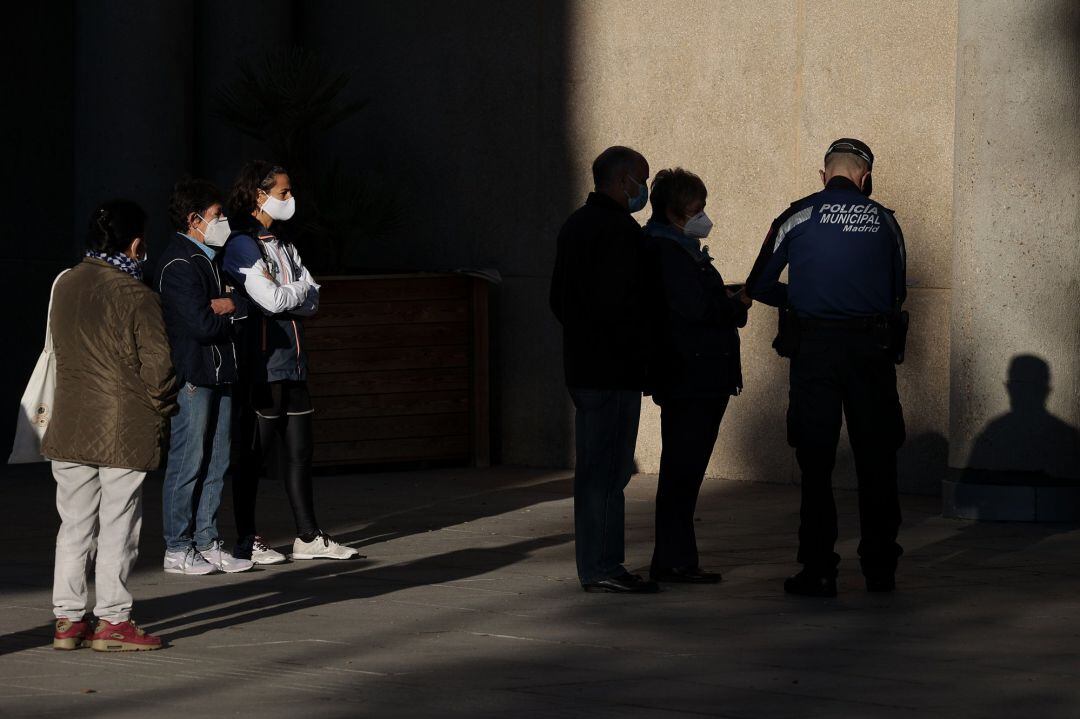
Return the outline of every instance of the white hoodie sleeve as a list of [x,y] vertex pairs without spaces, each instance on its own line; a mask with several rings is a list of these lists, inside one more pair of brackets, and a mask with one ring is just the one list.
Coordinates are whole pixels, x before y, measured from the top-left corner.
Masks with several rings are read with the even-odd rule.
[[288,250],[296,266],[300,268],[300,281],[308,283],[308,289],[302,303],[291,310],[293,314],[305,317],[312,316],[317,313],[319,307],[320,291],[320,285],[317,284],[307,268],[303,264],[299,254],[294,245],[290,246]]
[[291,311],[303,304],[312,284],[302,278],[293,282],[281,283],[280,278],[271,274],[254,239],[243,235],[237,235],[228,243],[224,260],[226,272],[243,285],[249,298],[270,315]]

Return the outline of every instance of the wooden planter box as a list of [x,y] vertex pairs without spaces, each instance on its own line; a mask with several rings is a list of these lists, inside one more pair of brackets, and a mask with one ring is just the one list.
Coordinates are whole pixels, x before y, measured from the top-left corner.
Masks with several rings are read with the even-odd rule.
[[314,403],[315,465],[342,466],[427,462],[455,462],[485,466],[490,462],[489,287],[485,280],[449,273],[321,278],[320,311],[304,323],[310,362],[309,384]]

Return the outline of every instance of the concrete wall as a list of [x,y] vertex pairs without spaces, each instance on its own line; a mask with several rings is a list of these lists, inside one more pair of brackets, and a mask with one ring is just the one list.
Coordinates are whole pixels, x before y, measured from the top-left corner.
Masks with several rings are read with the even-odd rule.
[[[349,162],[388,169],[406,191],[438,185],[410,208],[409,240],[360,250],[368,266],[439,268],[492,265],[504,274],[499,321],[501,460],[518,464],[566,466],[572,462],[570,410],[562,385],[559,331],[545,305],[557,226],[588,194],[590,161],[607,145],[624,142],[645,151],[655,169],[678,164],[700,173],[711,189],[710,211],[722,229],[712,243],[724,275],[738,280],[747,274],[770,220],[792,200],[815,190],[822,152],[834,137],[857,134],[871,144],[880,158],[876,182],[880,200],[896,208],[909,238],[915,332],[909,361],[900,374],[914,442],[903,458],[908,489],[933,489],[944,468],[947,415],[947,318],[951,229],[955,4],[934,2],[866,7],[855,1],[827,8],[801,3],[623,2],[517,3],[513,13],[491,11],[506,4],[394,5],[324,2],[301,6],[302,43],[330,52],[355,69],[358,92],[373,99],[368,111],[331,141]],[[796,467],[785,441],[786,365],[770,348],[776,314],[760,307],[744,335],[747,390],[732,406],[709,474],[748,480],[792,481]],[[658,416],[650,404],[643,413],[639,468],[656,472],[659,455]],[[851,482],[850,459],[842,455],[839,482]],[[832,22],[836,13],[847,14],[843,30]]]
[[952,307],[950,466],[958,468],[1040,471],[1057,476],[1080,477],[1080,311],[1080,198],[1080,5],[1070,0],[1040,0],[1036,2],[965,0],[961,1],[957,87],[954,289]]
[[[613,142],[638,146],[656,169],[679,164],[700,174],[710,188],[709,210],[719,228],[710,243],[726,278],[744,278],[771,219],[792,200],[815,190],[823,149],[836,136],[864,138],[876,152],[875,197],[895,209],[908,239],[913,327],[908,360],[898,373],[910,436],[900,460],[905,489],[934,492],[945,470],[949,431],[954,434],[952,464],[963,467],[982,426],[1006,407],[1001,384],[1012,356],[1025,351],[1045,358],[1053,375],[1049,405],[1067,427],[1077,425],[1076,300],[1076,130],[1076,8],[1067,0],[1030,3],[921,0],[894,2],[563,0],[421,2],[199,0],[150,10],[140,3],[57,3],[22,12],[16,50],[37,60],[34,74],[8,73],[7,97],[29,97],[13,175],[30,182],[34,218],[2,247],[0,263],[18,272],[29,310],[14,319],[17,347],[2,402],[12,408],[39,347],[45,282],[74,252],[88,207],[106,195],[131,194],[152,210],[154,234],[166,233],[164,198],[179,173],[194,172],[227,184],[240,161],[265,150],[213,116],[211,93],[243,56],[295,42],[326,54],[354,75],[348,93],[371,101],[363,113],[337,129],[319,149],[386,177],[405,201],[407,223],[397,238],[355,250],[367,267],[411,269],[497,268],[506,279],[498,292],[496,454],[505,463],[568,467],[573,462],[571,410],[562,385],[559,330],[547,309],[546,296],[557,228],[589,191],[589,162]],[[731,404],[709,475],[749,480],[794,481],[798,472],[784,439],[787,365],[770,350],[776,314],[758,306],[743,334],[746,393]],[[643,414],[639,468],[655,472],[659,454],[658,416],[649,404]],[[838,483],[852,481],[850,452],[839,457]],[[12,200],[28,193],[4,192],[8,217],[26,215]],[[55,53],[34,52],[48,37]]]
[[22,223],[0,250],[0,263],[15,274],[18,296],[27,298],[28,311],[13,318],[16,350],[1,387],[0,452],[9,446],[18,396],[40,349],[49,279],[77,258],[86,217],[97,202],[118,194],[138,200],[150,213],[151,253],[170,231],[166,215],[168,192],[181,174],[197,174],[227,185],[241,162],[267,149],[223,124],[213,113],[213,91],[236,73],[236,59],[298,44],[322,52],[354,75],[347,94],[369,99],[368,109],[329,138],[320,150],[384,176],[397,188],[407,210],[406,225],[395,240],[357,249],[358,261],[371,268],[445,270],[485,266],[500,270],[505,279],[497,297],[498,403],[496,456],[509,463],[565,465],[572,463],[569,418],[558,358],[558,330],[545,305],[557,226],[581,198],[572,195],[565,131],[565,4],[557,0],[505,3],[492,0],[447,3],[260,0],[175,2],[152,7],[129,0],[88,3],[50,3],[19,11],[12,55],[34,59],[34,72],[5,74],[5,96],[23,100],[11,192],[4,192],[5,215]]
[[[371,266],[438,268],[492,265],[507,278],[500,291],[499,342],[501,460],[519,465],[568,466],[572,461],[570,409],[562,384],[559,331],[545,305],[557,226],[587,195],[592,157],[609,144],[629,143],[645,152],[655,168],[680,164],[701,174],[711,189],[710,213],[725,229],[711,242],[725,276],[738,280],[746,275],[771,219],[792,200],[815,190],[822,151],[835,136],[864,137],[878,153],[877,196],[898,211],[909,240],[915,331],[901,381],[913,441],[901,458],[907,489],[934,491],[944,470],[947,423],[948,300],[951,221],[956,4],[922,1],[901,5],[848,2],[828,8],[808,3],[633,2],[515,3],[473,3],[445,5],[322,3],[300,13],[304,44],[324,49],[357,69],[358,91],[373,98],[368,111],[331,141],[351,161],[392,171],[395,182],[427,193],[410,207],[409,239],[360,251]],[[747,480],[792,481],[796,467],[783,435],[787,366],[769,347],[775,327],[774,311],[759,307],[744,335],[747,392],[732,405],[709,474]],[[658,416],[650,404],[643,413],[639,468],[656,472],[659,454]],[[850,456],[842,453],[839,483],[851,483]],[[832,22],[837,14],[847,15],[843,29]]]
[[147,231],[152,243],[149,251],[172,229],[165,211],[175,179],[190,170],[193,151],[193,14],[188,3],[162,3],[151,13],[140,0],[118,0],[114,2],[76,3],[74,86],[77,111],[74,115],[75,160],[74,214],[72,232],[78,243],[83,240],[87,219],[95,207],[105,200],[118,196],[138,201],[149,214]]
[[[724,277],[736,282],[746,276],[772,219],[792,201],[821,188],[817,173],[827,144],[839,136],[862,137],[875,151],[875,198],[896,210],[908,242],[913,332],[908,360],[899,371],[911,442],[901,455],[903,483],[908,490],[934,491],[944,469],[948,408],[948,320],[953,170],[953,118],[956,3],[937,0],[904,3],[704,2],[663,3],[615,0],[575,3],[570,15],[571,69],[568,87],[576,196],[587,192],[588,162],[605,146],[619,141],[643,150],[655,170],[678,164],[701,175],[710,191],[708,210],[718,227],[709,242]],[[775,333],[775,310],[759,305],[743,333],[746,391],[731,403],[710,468],[711,476],[752,480],[793,481],[798,472],[785,440],[787,365],[769,346]],[[639,468],[653,473],[659,466],[659,417],[651,402],[643,410]],[[851,455],[845,447],[839,459],[838,484],[853,483]]]
[[566,137],[568,55],[566,6],[559,1],[434,3],[417,0],[391,3],[324,2],[299,4],[300,42],[330,55],[355,74],[352,91],[371,102],[358,119],[340,127],[326,145],[348,164],[372,169],[392,181],[405,201],[406,225],[396,240],[357,249],[365,267],[436,270],[496,268],[505,280],[497,292],[497,459],[510,464],[569,466],[572,462],[570,414],[562,378],[559,329],[547,306],[548,281],[554,260],[554,238],[564,217],[583,200],[578,179],[569,169],[572,153]]
[[[18,401],[42,345],[50,281],[62,267],[73,265],[81,254],[87,219],[96,204],[117,196],[135,199],[148,211],[151,254],[170,231],[166,212],[168,196],[176,179],[184,173],[201,173],[227,183],[241,160],[258,149],[210,116],[208,97],[216,83],[209,66],[228,67],[237,52],[283,37],[273,32],[275,15],[291,19],[292,3],[287,0],[246,0],[227,3],[169,2],[150,6],[134,0],[90,0],[81,3],[47,2],[12,7],[8,20],[15,31],[7,41],[8,55],[18,63],[3,75],[3,95],[11,108],[5,117],[9,154],[2,197],[5,228],[0,249],[0,267],[21,307],[6,314],[10,340],[0,381],[0,459],[6,459],[12,436]],[[291,31],[283,41],[291,44]]]
[[75,8],[66,2],[34,6],[20,5],[10,7],[5,21],[18,30],[5,41],[10,56],[22,64],[33,58],[35,70],[32,74],[11,70],[3,74],[4,120],[6,151],[1,198],[4,219],[0,236],[0,273],[5,279],[10,305],[4,316],[7,337],[0,383],[0,463],[8,458],[19,399],[43,345],[47,298],[51,282],[59,270],[72,262],[75,247],[71,233],[73,215],[71,200],[74,173],[72,124],[75,105],[72,79]]

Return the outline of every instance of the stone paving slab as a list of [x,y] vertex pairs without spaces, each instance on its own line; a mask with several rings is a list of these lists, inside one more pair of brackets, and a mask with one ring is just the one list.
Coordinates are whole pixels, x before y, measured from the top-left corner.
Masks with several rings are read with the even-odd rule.
[[[519,469],[447,470],[318,478],[317,497],[324,527],[368,556],[351,562],[298,562],[237,575],[183,577],[161,573],[160,479],[148,480],[141,554],[132,582],[138,620],[171,644],[162,652],[114,655],[50,649],[52,552],[57,524],[50,477],[37,468],[6,468],[0,476],[3,552],[0,556],[0,716],[146,717],[243,716],[269,717],[726,717],[736,719],[783,717],[1080,717],[1080,532],[1075,525],[982,524],[941,518],[935,497],[903,497],[905,554],[895,595],[867,595],[857,573],[855,495],[841,491],[841,594],[834,600],[804,600],[782,595],[781,579],[792,571],[798,504],[797,487],[707,481],[696,523],[703,565],[724,572],[724,583],[709,587],[672,587],[652,598],[584,594],[573,571],[571,479],[568,474]],[[641,570],[650,558],[655,477],[637,476],[628,491],[627,566]],[[259,501],[264,534],[281,548],[290,540],[290,512],[279,484],[267,482]],[[232,540],[231,510],[226,499],[220,528]]]

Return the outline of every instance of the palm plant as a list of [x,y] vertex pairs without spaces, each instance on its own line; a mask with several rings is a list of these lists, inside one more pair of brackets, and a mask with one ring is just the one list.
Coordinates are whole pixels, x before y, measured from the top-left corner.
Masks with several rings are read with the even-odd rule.
[[318,137],[356,115],[366,106],[367,100],[345,100],[342,94],[351,79],[348,73],[335,69],[319,54],[299,47],[273,50],[238,62],[239,77],[219,87],[214,96],[214,110],[221,119],[245,134],[267,144],[276,160],[288,169],[295,185],[303,189],[305,201],[299,205],[296,217],[287,223],[289,237],[304,244],[305,259],[319,272],[343,272],[356,264],[351,249],[360,243],[385,240],[401,222],[397,197],[387,185],[342,169],[339,162],[323,163],[315,151]]

